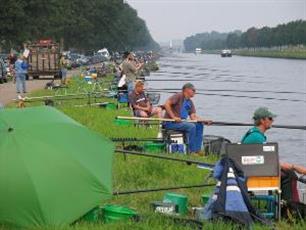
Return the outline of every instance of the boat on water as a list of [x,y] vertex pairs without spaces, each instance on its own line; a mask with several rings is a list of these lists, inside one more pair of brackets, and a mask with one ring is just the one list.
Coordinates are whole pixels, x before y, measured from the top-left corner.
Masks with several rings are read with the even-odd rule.
[[221,57],[232,57],[232,53],[231,50],[227,49],[225,49],[221,51]]
[[196,56],[198,54],[202,54],[202,49],[200,48],[196,48],[195,51]]

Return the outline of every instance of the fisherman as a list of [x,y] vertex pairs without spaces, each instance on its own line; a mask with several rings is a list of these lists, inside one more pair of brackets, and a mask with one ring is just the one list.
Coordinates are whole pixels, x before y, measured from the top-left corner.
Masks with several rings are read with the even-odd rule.
[[124,60],[121,65],[122,72],[123,73],[121,74],[126,76],[126,82],[128,89],[129,92],[133,91],[134,87],[134,84],[136,80],[136,76],[139,70],[143,67],[144,63],[135,64],[135,60],[134,55],[130,52],[125,52],[124,55]]
[[145,95],[144,88],[144,83],[141,81],[136,81],[135,85],[135,89],[129,94],[129,102],[130,104],[133,109],[135,116],[140,117],[151,117],[155,115],[159,118],[163,117],[162,116],[162,111],[161,107],[153,107],[150,102],[149,98]]
[[265,136],[265,132],[271,128],[273,122],[276,115],[269,111],[268,108],[264,107],[259,107],[254,113],[253,118],[255,126],[249,130],[248,131],[243,137],[241,140],[242,145],[243,144],[262,144],[266,142],[267,141],[267,137]]
[[[254,113],[253,118],[255,126],[249,130],[248,131],[243,137],[241,140],[242,145],[243,144],[263,144],[267,142],[267,137],[265,136],[265,132],[271,128],[273,122],[276,115],[268,110],[268,108],[264,107],[259,107]],[[300,166],[295,165],[284,162],[280,163],[282,169],[285,170],[294,170],[301,174],[306,174],[306,169]]]
[[[200,155],[202,155],[201,151],[202,147],[203,139],[203,134],[204,128],[203,124],[209,125],[213,122],[209,120],[204,120],[196,115],[196,110],[193,101],[190,99],[194,97],[196,91],[194,85],[187,83],[183,87],[181,92],[174,95],[169,98],[166,102],[164,106],[166,111],[165,118],[169,119],[174,119],[176,122],[164,122],[163,126],[165,129],[172,130],[183,131],[187,136],[188,145],[190,153],[194,153]],[[200,121],[193,123],[185,121],[189,116],[191,120]]]

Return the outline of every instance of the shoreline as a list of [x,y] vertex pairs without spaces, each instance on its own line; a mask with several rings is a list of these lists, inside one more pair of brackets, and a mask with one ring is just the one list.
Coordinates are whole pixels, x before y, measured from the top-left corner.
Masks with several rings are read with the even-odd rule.
[[[296,51],[289,51],[284,50],[282,51],[268,50],[262,51],[264,50],[257,50],[253,51],[249,50],[232,50],[232,54],[236,56],[253,57],[275,58],[280,59],[285,59],[302,60],[306,60],[306,50]],[[216,50],[205,50],[203,54],[213,54],[220,55],[220,52],[222,51]]]
[[279,51],[233,51],[233,55],[241,56],[260,57],[274,58],[289,59],[302,60],[306,60],[306,51],[302,52],[297,52]]

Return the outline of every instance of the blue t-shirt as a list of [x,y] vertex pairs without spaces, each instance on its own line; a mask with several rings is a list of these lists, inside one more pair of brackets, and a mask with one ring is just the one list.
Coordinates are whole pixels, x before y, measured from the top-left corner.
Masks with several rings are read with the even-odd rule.
[[180,114],[181,119],[187,119],[191,112],[192,105],[191,100],[187,99],[184,99],[181,109]]

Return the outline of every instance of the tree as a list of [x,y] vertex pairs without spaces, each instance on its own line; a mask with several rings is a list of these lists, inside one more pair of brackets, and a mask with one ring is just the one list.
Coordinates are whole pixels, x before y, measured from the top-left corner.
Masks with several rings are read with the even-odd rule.
[[44,38],[51,38],[57,41],[63,39],[65,44],[66,49],[72,48],[84,51],[92,50],[106,47],[112,50],[137,49],[155,49],[160,48],[152,38],[148,29],[144,21],[138,17],[137,12],[126,3],[121,0],[87,0],[89,1],[80,0],[0,0],[0,18],[1,22],[0,27],[0,41],[8,48],[19,45],[28,40],[33,41]]

